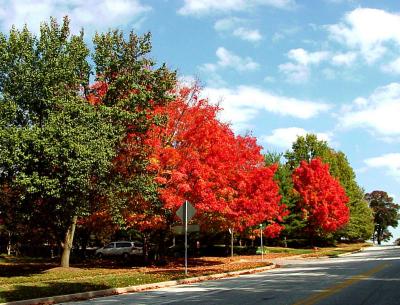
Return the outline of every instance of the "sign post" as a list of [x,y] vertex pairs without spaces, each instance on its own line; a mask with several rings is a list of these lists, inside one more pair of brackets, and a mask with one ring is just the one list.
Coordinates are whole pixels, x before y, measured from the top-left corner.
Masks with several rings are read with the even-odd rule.
[[184,224],[185,228],[185,276],[189,275],[188,274],[187,269],[187,247],[188,249],[187,240],[187,232],[188,214],[188,202],[189,201],[185,200],[185,206],[184,210],[185,210]]
[[180,207],[176,213],[177,216],[182,220],[184,224],[185,244],[185,276],[189,275],[188,274],[187,269],[187,258],[188,240],[187,236],[188,230],[188,224],[189,220],[193,217],[196,212],[195,208],[186,200],[185,200],[184,204]]
[[234,236],[234,232],[233,228],[229,228],[229,232],[231,235],[231,257],[233,260],[233,251],[234,253],[233,248]]
[[261,223],[260,225],[261,243],[261,250],[262,262],[263,260],[263,236],[262,232],[263,230],[263,226]]

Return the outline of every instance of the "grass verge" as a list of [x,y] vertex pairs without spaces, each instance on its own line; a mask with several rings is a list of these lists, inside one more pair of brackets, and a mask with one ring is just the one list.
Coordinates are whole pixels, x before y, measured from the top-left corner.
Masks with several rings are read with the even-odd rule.
[[367,243],[358,243],[354,244],[339,244],[335,247],[331,247],[321,248],[314,251],[313,253],[305,254],[304,257],[320,257],[325,256],[332,257],[336,257],[341,254],[355,252],[360,250],[365,247],[371,246],[371,244]]
[[[71,268],[57,268],[57,262],[49,262],[45,260],[24,258],[0,257],[0,303],[28,299],[114,288],[153,283],[184,278],[183,259],[178,259],[170,262],[164,267],[134,267],[111,264],[107,261],[97,260],[85,265],[77,265]],[[264,262],[260,261],[260,255],[246,256],[236,256],[232,258],[211,257],[195,258],[189,260],[189,276],[191,277],[214,274],[266,266],[270,264],[267,260],[286,256],[301,255],[305,257],[336,256],[343,253],[356,251],[368,245],[364,243],[348,245],[345,244],[330,248],[298,249],[274,247],[264,247]]]
[[[339,244],[335,247],[314,248],[302,249],[295,248],[273,247],[263,247],[264,254],[269,254],[273,253],[277,254],[300,255],[304,257],[310,257],[333,256],[337,256],[337,255],[351,252],[358,251],[364,247],[370,246],[370,243],[357,243],[355,244]],[[257,251],[257,254],[261,254],[260,246]]]
[[[106,267],[101,268],[85,267],[78,268],[74,267],[70,268],[63,268],[57,267],[53,264],[45,264],[42,262],[31,262],[25,263],[20,259],[18,263],[13,260],[8,261],[3,259],[0,263],[0,303],[21,300],[91,291],[112,288],[132,286],[185,278],[182,261],[178,260],[171,262],[165,266],[161,267],[132,267],[110,266],[106,264]],[[261,262],[255,258],[241,257],[236,257],[232,260],[228,258],[210,258],[189,259],[189,276],[192,277],[255,268],[269,265],[271,263],[265,262]],[[104,261],[99,261],[100,265]]]

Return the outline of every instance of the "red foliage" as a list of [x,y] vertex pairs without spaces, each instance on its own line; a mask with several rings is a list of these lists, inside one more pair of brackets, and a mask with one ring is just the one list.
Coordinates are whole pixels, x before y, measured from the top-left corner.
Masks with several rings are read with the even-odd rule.
[[119,229],[119,226],[113,222],[111,215],[105,210],[101,210],[103,211],[98,211],[93,213],[86,217],[78,219],[77,225],[82,226],[88,229],[92,234],[96,234],[97,238],[103,240],[107,239]]
[[87,99],[90,104],[95,105],[100,104],[102,101],[102,99],[106,93],[108,89],[108,84],[104,82],[96,82],[90,86],[89,93],[87,96]]
[[302,161],[299,167],[294,171],[293,176],[294,187],[301,197],[300,207],[304,211],[304,216],[308,221],[309,228],[314,232],[319,229],[321,229],[326,232],[333,232],[344,226],[349,220],[349,210],[347,206],[348,199],[343,188],[337,180],[330,175],[329,170],[329,165],[325,164],[317,157],[309,163]]
[[[197,218],[203,225],[216,227],[225,229],[231,227],[238,231],[265,221],[273,224],[277,221],[281,221],[286,212],[285,206],[281,205],[277,184],[272,180],[276,167],[264,168],[263,158],[260,152],[261,147],[256,144],[256,139],[249,136],[235,136],[228,125],[220,122],[217,118],[219,108],[209,104],[207,100],[197,98],[198,90],[185,88],[179,91],[178,97],[171,103],[157,111],[168,116],[169,120],[167,126],[155,128],[148,141],[155,148],[151,158],[149,169],[156,173],[156,182],[160,184],[160,197],[165,207],[174,211],[187,199],[197,208]],[[279,227],[275,225],[274,236]]]
[[[127,225],[143,231],[165,227],[172,219],[167,217],[168,211],[174,213],[185,200],[189,200],[197,209],[196,219],[203,225],[221,229],[233,228],[236,232],[266,222],[270,224],[264,232],[273,238],[278,235],[282,227],[278,224],[287,213],[285,206],[281,204],[277,185],[273,179],[275,167],[265,167],[261,149],[257,144],[255,138],[248,136],[236,136],[227,124],[221,123],[217,118],[219,108],[209,104],[207,100],[198,98],[199,88],[185,88],[176,88],[175,99],[166,103],[151,103],[155,108],[147,114],[148,119],[163,117],[168,119],[166,124],[154,125],[145,133],[138,133],[127,125],[125,138],[119,150],[119,154],[114,161],[114,170],[127,179],[136,173],[136,169],[131,166],[135,159],[146,157],[149,161],[147,171],[155,176],[154,181],[159,185],[159,196],[163,205],[162,209],[137,197],[126,215]],[[100,104],[108,86],[97,82],[91,89],[88,99],[91,104]]]

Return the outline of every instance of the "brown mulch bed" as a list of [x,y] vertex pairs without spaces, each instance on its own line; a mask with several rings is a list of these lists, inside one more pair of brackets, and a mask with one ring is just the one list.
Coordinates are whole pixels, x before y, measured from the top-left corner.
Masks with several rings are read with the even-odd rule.
[[[159,266],[154,265],[150,266],[140,266],[133,264],[125,263],[115,260],[97,259],[77,264],[71,264],[71,268],[61,268],[56,261],[48,263],[40,262],[30,262],[26,263],[20,262],[4,262],[0,264],[1,268],[0,275],[4,277],[25,276],[41,273],[51,273],[63,271],[69,273],[78,272],[79,270],[96,269],[110,270],[108,272],[113,273],[132,271],[154,274],[158,273],[167,274],[174,274],[178,275],[184,272],[184,258],[172,258],[167,261],[165,265]],[[269,260],[280,257],[289,256],[289,254],[278,253],[264,254],[263,262],[260,255],[247,256],[221,257],[209,257],[189,258],[188,263],[188,267],[191,276],[195,276],[206,275],[214,273],[220,273],[266,266],[270,264]]]
[[[215,273],[223,273],[240,270],[249,269],[271,265],[271,259],[293,256],[289,254],[273,253],[273,254],[264,254],[264,260],[261,261],[261,255],[247,256],[234,256],[234,258],[226,257],[212,257],[190,258],[188,261],[189,276],[198,276],[207,275]],[[180,258],[168,262],[165,266],[153,266],[140,268],[141,271],[147,273],[166,273],[170,274],[172,273],[181,274],[184,270],[184,260]]]

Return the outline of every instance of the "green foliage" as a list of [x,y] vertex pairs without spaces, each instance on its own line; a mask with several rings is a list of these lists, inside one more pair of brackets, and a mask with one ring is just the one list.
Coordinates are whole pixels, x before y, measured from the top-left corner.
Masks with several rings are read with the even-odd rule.
[[299,199],[297,195],[293,191],[292,171],[287,163],[283,164],[281,160],[282,158],[282,154],[271,152],[273,153],[268,153],[264,156],[265,160],[265,164],[268,166],[274,164],[278,165],[274,178],[277,183],[279,187],[279,192],[281,196],[281,202],[285,204],[290,212],[288,216],[286,216],[284,224],[285,228],[282,233],[282,237],[291,239],[294,238],[303,237],[301,233],[306,226],[306,222],[303,218],[301,212],[298,208],[297,203]]
[[124,127],[125,139],[119,143],[117,150],[121,160],[117,157],[113,168],[110,172],[108,178],[109,188],[107,198],[110,207],[109,211],[113,218],[120,226],[124,226],[124,219],[122,215],[127,208],[140,205],[144,201],[151,202],[161,209],[161,204],[158,199],[157,186],[154,182],[153,176],[149,174],[147,170],[149,150],[149,146],[144,143],[144,136],[153,124],[160,124],[164,122],[162,118],[148,116],[155,108],[169,102],[174,96],[170,93],[176,84],[176,73],[171,71],[164,65],[157,67],[155,62],[148,57],[151,47],[151,33],[139,36],[132,32],[127,37],[120,31],[116,30],[101,34],[96,34],[93,40],[94,46],[93,60],[95,64],[96,83],[105,84],[107,89],[104,95],[98,95],[102,105],[106,106],[115,116],[115,124]]
[[350,220],[344,229],[340,230],[336,235],[341,236],[349,240],[367,240],[372,236],[373,230],[373,217],[372,212],[364,198],[364,192],[357,183],[355,174],[344,153],[331,150],[328,163],[330,164],[330,171],[333,176],[336,177],[344,188],[349,199],[348,206],[350,210]]
[[[71,244],[76,216],[84,216],[105,206],[115,221],[123,225],[123,208],[146,201],[160,207],[153,177],[146,172],[149,151],[145,149],[144,136],[151,125],[164,123],[166,118],[150,115],[155,107],[166,104],[173,97],[171,93],[176,83],[176,75],[164,65],[158,68],[148,55],[151,50],[151,34],[138,36],[132,32],[127,36],[119,30],[94,35],[93,72],[89,63],[90,52],[84,41],[83,32],[78,35],[70,35],[68,17],[59,25],[53,17],[49,23],[42,23],[38,37],[31,33],[26,26],[21,31],[13,27],[8,35],[0,34],[0,215],[7,231],[27,232],[29,239],[42,235],[51,242]],[[89,84],[90,73],[95,74],[97,87]],[[120,155],[127,158],[121,163]]]
[[374,241],[376,237],[379,245],[383,241],[390,239],[391,235],[388,229],[389,226],[393,227],[397,227],[399,218],[399,212],[400,206],[393,202],[393,198],[389,196],[386,192],[382,191],[375,191],[366,194],[365,198],[368,202],[374,213]]
[[[305,225],[300,211],[296,209],[298,198],[296,198],[292,191],[291,173],[300,163],[303,160],[309,161],[314,158],[319,157],[325,163],[330,165],[330,174],[336,178],[344,188],[349,199],[350,219],[346,227],[335,233],[335,236],[325,236],[325,240],[333,237],[337,239],[341,237],[350,240],[365,240],[371,237],[373,229],[372,212],[364,198],[364,193],[357,183],[355,174],[346,157],[343,152],[337,152],[328,146],[327,142],[318,140],[317,136],[312,134],[307,134],[305,137],[301,136],[293,143],[292,148],[285,153],[286,164],[280,164],[277,171],[276,178],[280,187],[283,202],[287,204],[291,213],[286,220],[286,233],[289,239],[295,238],[296,239],[305,237],[302,231]],[[280,158],[275,153],[266,157],[266,163],[276,163]]]
[[115,147],[121,136],[121,127],[112,124],[112,114],[106,107],[89,105],[82,95],[83,88],[87,86],[89,79],[88,49],[83,41],[83,34],[77,36],[69,34],[69,21],[66,17],[60,26],[54,19],[41,25],[39,38],[34,35],[25,27],[20,31],[12,27],[8,36],[0,34],[0,112],[1,116],[0,125],[0,181],[2,189],[0,197],[9,199],[2,202],[1,211],[10,216],[10,226],[17,219],[24,221],[34,236],[39,228],[51,239],[52,232],[61,241],[73,217],[86,214],[89,208],[90,198],[93,192],[101,193],[101,182],[110,168],[112,159],[115,155]]
[[12,119],[14,124],[24,126],[40,124],[57,105],[58,101],[56,97],[77,96],[82,86],[88,85],[90,68],[86,59],[89,53],[83,39],[83,34],[77,36],[69,34],[69,20],[65,17],[63,23],[60,27],[54,18],[48,23],[41,24],[39,38],[29,32],[26,26],[20,31],[13,27],[10,31],[8,37],[0,33],[0,91],[5,102],[10,104],[10,110],[16,112],[8,119]]
[[300,135],[292,145],[292,149],[287,151],[284,155],[285,159],[287,160],[287,164],[292,171],[301,164],[299,163],[304,160],[308,162],[317,157],[321,158],[321,159],[325,164],[329,159],[329,155],[331,150],[328,145],[326,141],[322,141],[318,140],[317,136],[313,134],[308,134],[304,137]]

